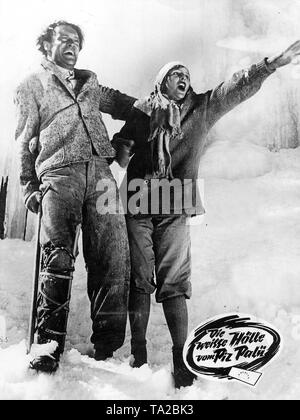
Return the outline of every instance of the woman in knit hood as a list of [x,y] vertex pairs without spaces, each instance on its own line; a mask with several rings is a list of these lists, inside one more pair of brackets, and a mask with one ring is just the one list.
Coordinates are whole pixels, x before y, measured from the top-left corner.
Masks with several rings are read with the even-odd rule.
[[[126,194],[127,224],[131,256],[131,286],[129,304],[129,314],[132,338],[131,347],[134,358],[133,367],[139,367],[147,362],[146,334],[150,311],[150,295],[155,292],[157,303],[161,301],[173,344],[174,379],[176,388],[192,385],[195,376],[186,368],[183,359],[183,349],[188,333],[188,315],[186,302],[191,296],[191,250],[188,218],[205,213],[196,187],[200,159],[209,130],[219,119],[236,106],[258,92],[263,83],[276,69],[289,63],[300,54],[300,40],[281,54],[254,65],[233,75],[230,80],[203,94],[196,94],[191,87],[189,71],[181,62],[168,63],[160,71],[156,79],[154,92],[148,97],[135,103],[135,107],[129,119],[119,133],[114,136],[113,144],[118,153],[127,148],[128,156],[132,155],[127,171]],[[176,188],[170,188],[155,196],[159,203],[153,201],[154,192],[158,181],[170,181]],[[136,180],[141,180],[143,186],[141,192],[132,191],[132,181],[140,185]],[[163,202],[172,203],[166,207]],[[129,162],[125,159],[124,166]]]
[[151,176],[159,178],[173,178],[171,160],[170,147],[169,149],[171,139],[181,135],[181,120],[180,109],[184,102],[187,102],[187,94],[192,95],[192,90],[190,86],[190,77],[188,69],[180,62],[170,62],[163,67],[159,72],[156,78],[154,92],[148,97],[143,100],[136,102],[135,107],[150,117],[150,135],[147,141],[151,144],[153,172]]

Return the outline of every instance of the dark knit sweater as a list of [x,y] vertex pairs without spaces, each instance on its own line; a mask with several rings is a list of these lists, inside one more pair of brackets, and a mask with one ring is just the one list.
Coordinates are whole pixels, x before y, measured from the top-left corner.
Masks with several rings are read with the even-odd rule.
[[[235,107],[255,94],[260,88],[265,79],[274,71],[269,69],[266,59],[258,64],[252,66],[247,70],[243,70],[237,73],[228,81],[219,85],[218,87],[203,94],[197,94],[192,91],[188,94],[181,108],[181,123],[182,135],[174,138],[170,143],[170,151],[172,159],[172,171],[174,178],[181,180],[190,180],[194,182],[197,180],[200,161],[208,132],[219,119]],[[113,143],[115,148],[120,138],[135,140],[135,145],[132,158],[127,169],[127,178],[128,184],[132,179],[148,178],[151,173],[151,149],[148,140],[150,132],[150,118],[140,110],[134,108],[121,131],[114,136]],[[184,213],[191,215],[203,214],[204,210],[200,200],[197,204],[194,198],[192,206],[183,206]],[[128,200],[135,193],[128,192]],[[171,208],[171,213],[175,210]]]

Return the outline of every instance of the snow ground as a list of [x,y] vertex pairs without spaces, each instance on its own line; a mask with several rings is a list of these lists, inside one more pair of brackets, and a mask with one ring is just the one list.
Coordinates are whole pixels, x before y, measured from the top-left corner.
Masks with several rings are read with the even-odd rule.
[[223,383],[211,382],[201,378],[191,387],[175,391],[172,383],[171,370],[171,340],[163,317],[162,308],[153,301],[148,337],[150,366],[134,369],[129,366],[130,352],[128,331],[125,345],[115,355],[114,359],[104,362],[95,362],[91,357],[89,307],[86,291],[85,271],[82,256],[77,259],[73,290],[67,349],[58,372],[55,376],[37,375],[27,370],[28,358],[25,353],[25,346],[31,289],[31,277],[34,245],[17,240],[5,240],[0,242],[0,315],[5,317],[8,343],[0,343],[0,399],[79,399],[131,399],[138,400],[157,399],[169,400],[242,399],[300,399],[300,223],[300,149],[271,153],[258,147],[245,144],[230,145],[223,141],[212,146],[203,157],[201,174],[205,179],[205,201],[207,213],[202,224],[192,227],[193,281],[194,294],[189,304],[191,330],[206,319],[219,314],[237,311],[250,314],[274,325],[282,333],[283,345],[281,355],[267,367],[256,388],[252,388],[237,382]]

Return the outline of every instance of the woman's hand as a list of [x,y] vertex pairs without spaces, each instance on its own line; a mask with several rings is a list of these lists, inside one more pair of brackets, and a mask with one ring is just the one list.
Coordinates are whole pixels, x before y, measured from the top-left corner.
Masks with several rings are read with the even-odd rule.
[[296,60],[300,58],[300,40],[298,40],[290,46],[283,52],[280,54],[268,59],[268,63],[271,69],[275,70],[280,67],[287,65]]

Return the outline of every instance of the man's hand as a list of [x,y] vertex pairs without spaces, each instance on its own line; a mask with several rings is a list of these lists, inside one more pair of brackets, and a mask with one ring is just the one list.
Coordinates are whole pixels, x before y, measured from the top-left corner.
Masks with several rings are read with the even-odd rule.
[[30,211],[34,213],[38,213],[39,206],[42,198],[42,194],[40,191],[36,191],[30,195],[25,204],[26,208]]
[[286,49],[285,51],[280,54],[268,59],[268,63],[271,69],[275,70],[280,67],[290,64],[291,62],[300,58],[300,39]]
[[116,156],[115,160],[117,161],[121,168],[125,168],[128,164],[130,160],[130,157],[131,151],[134,145],[134,141],[125,139],[118,138],[114,145],[114,146],[116,150]]

